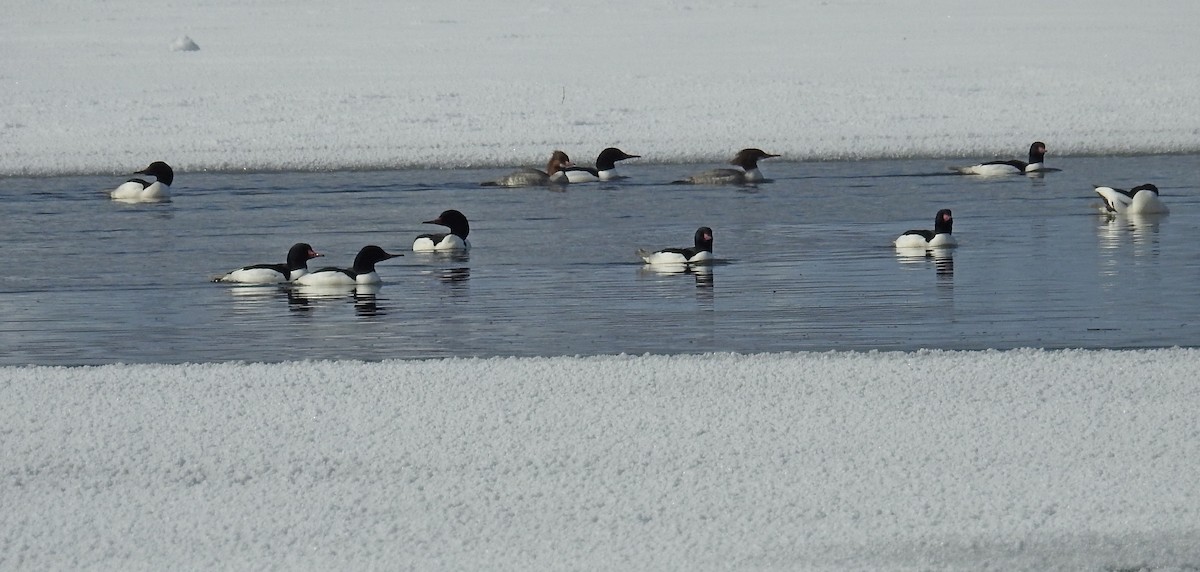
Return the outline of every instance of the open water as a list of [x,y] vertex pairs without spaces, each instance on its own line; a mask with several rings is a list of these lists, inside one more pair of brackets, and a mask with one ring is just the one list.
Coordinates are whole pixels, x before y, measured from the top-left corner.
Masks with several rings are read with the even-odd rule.
[[[1200,209],[1196,156],[1049,158],[1048,165],[1062,169],[1039,177],[974,178],[947,174],[946,166],[964,161],[920,160],[802,163],[767,160],[761,166],[773,182],[745,188],[671,185],[669,181],[713,165],[621,164],[628,181],[554,188],[500,189],[477,186],[506,170],[431,170],[307,173],[177,173],[170,202],[131,205],[112,201],[103,193],[125,177],[0,178],[5,243],[0,281],[0,365],[361,359],[664,353],[1015,348],[1132,348],[1200,345]],[[359,247],[371,243],[406,255],[378,265],[385,284],[373,291],[313,294],[286,287],[248,287],[211,283],[209,278],[245,264],[282,261],[289,245],[307,241],[324,255],[309,266],[349,266]],[[663,273],[642,267],[634,249],[688,245],[701,224],[714,228],[717,264],[704,273]],[[1163,217],[1107,217],[1099,214],[1093,182],[1128,188],[1143,182],[1155,182],[1173,212]],[[472,250],[465,256],[419,255],[409,250],[416,234],[442,230],[422,223],[451,207],[470,217]],[[936,210],[953,208],[959,248],[934,256],[897,254],[890,240],[908,228],[930,228]]]

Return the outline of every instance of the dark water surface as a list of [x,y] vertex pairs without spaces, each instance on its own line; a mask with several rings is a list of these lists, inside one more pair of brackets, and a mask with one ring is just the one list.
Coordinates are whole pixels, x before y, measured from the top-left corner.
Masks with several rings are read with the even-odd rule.
[[[754,188],[676,186],[665,183],[706,166],[624,164],[625,183],[574,185],[564,190],[480,188],[477,183],[504,173],[496,170],[235,174],[178,173],[170,202],[132,205],[112,202],[101,192],[121,181],[119,177],[0,178],[5,243],[0,284],[0,365],[363,359],[732,351],[973,349],[1027,347],[1129,348],[1200,345],[1200,209],[1195,155],[1104,158],[1054,158],[1055,174],[984,179],[945,175],[946,160],[762,164],[774,181]],[[281,287],[239,287],[210,283],[209,278],[247,263],[282,262],[288,246],[305,240],[327,256],[314,264],[348,266],[360,246],[373,243],[406,255],[378,266],[385,283],[377,292],[314,294]],[[713,226],[718,264],[701,274],[661,273],[642,268],[635,247],[686,246],[699,225]],[[1109,217],[1099,215],[1092,182],[1128,188],[1143,182],[1156,182],[1172,212],[1166,218]],[[440,229],[420,222],[455,207],[471,218],[473,250],[465,257],[418,255],[409,250],[415,235]],[[959,248],[936,257],[898,255],[889,242],[907,228],[930,228],[936,209],[953,208]]]

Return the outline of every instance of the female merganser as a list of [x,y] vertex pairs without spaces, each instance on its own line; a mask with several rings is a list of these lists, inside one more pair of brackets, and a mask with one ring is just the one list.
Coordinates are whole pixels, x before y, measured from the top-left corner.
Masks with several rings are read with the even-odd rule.
[[741,169],[713,169],[672,183],[677,184],[699,184],[732,185],[750,184],[767,181],[758,168],[757,163],[760,159],[779,157],[779,155],[767,153],[758,148],[747,148],[738,152],[730,162]]
[[333,267],[322,268],[313,272],[305,274],[292,282],[304,286],[347,286],[382,283],[375,270],[375,264],[395,257],[404,256],[400,254],[391,254],[384,251],[380,246],[368,245],[361,249],[354,260],[352,267],[348,269]]
[[212,282],[221,282],[251,284],[270,284],[290,282],[307,273],[307,260],[322,256],[318,253],[307,243],[296,243],[289,249],[286,264],[258,264],[246,266],[230,272],[224,275],[213,278]]
[[928,248],[951,247],[956,246],[956,240],[952,235],[953,217],[950,209],[940,209],[935,216],[934,230],[908,230],[894,241],[894,246],[898,248]]
[[573,183],[616,180],[627,178],[618,174],[616,170],[616,162],[641,156],[628,154],[615,147],[609,147],[600,152],[596,160],[594,168],[579,166],[568,167],[562,171],[566,178],[566,182]]
[[1039,141],[1031,144],[1029,151],[1028,162],[1018,160],[992,161],[965,167],[950,167],[951,170],[961,174],[981,175],[988,176],[1024,173],[1034,173],[1047,170],[1044,166],[1044,157],[1047,151],[1045,144]]
[[138,178],[133,178],[122,184],[110,192],[110,198],[118,200],[134,202],[141,201],[153,201],[169,198],[169,188],[173,181],[173,169],[163,161],[155,161],[143,170],[133,173],[155,177],[154,183]]
[[1170,209],[1160,200],[1158,188],[1152,184],[1142,184],[1129,190],[1119,189],[1107,186],[1094,186],[1095,190],[1104,200],[1103,212],[1119,214],[1168,214]]
[[552,182],[565,182],[561,180],[556,181],[555,177],[562,178],[561,171],[565,168],[572,167],[573,164],[565,152],[556,149],[549,160],[545,171],[532,168],[523,168],[494,181],[481,182],[481,186],[521,187],[546,185]]
[[451,209],[442,212],[437,218],[425,222],[422,224],[435,224],[448,227],[450,232],[446,233],[423,234],[417,237],[413,244],[413,251],[423,252],[438,251],[464,251],[470,249],[470,244],[467,238],[470,229],[467,218],[459,211]]
[[653,252],[649,252],[639,248],[637,254],[646,264],[659,265],[703,264],[712,262],[713,233],[710,227],[699,227],[694,236],[694,248],[669,248]]

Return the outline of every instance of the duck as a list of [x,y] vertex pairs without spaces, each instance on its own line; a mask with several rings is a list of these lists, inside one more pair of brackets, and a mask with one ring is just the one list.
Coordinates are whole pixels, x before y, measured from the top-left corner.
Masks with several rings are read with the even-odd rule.
[[893,243],[896,248],[937,248],[952,247],[958,245],[952,234],[953,220],[951,209],[942,209],[936,212],[934,223],[934,230],[919,229],[906,231],[896,239]]
[[285,264],[257,264],[245,266],[212,279],[213,282],[237,283],[246,284],[273,284],[290,282],[302,276],[308,272],[307,261],[324,255],[317,252],[307,243],[296,243],[289,249]]
[[1147,183],[1125,190],[1108,186],[1094,185],[1095,192],[1099,194],[1104,202],[1102,212],[1114,214],[1169,214],[1169,208],[1161,201],[1158,188],[1153,184]]
[[449,251],[464,251],[469,250],[471,246],[467,238],[470,230],[467,218],[458,210],[450,209],[442,212],[437,218],[423,222],[423,224],[435,224],[448,227],[450,233],[442,233],[422,234],[415,239],[412,249],[416,252]]
[[293,283],[303,286],[348,286],[378,284],[382,282],[375,269],[375,265],[380,262],[404,255],[389,253],[377,245],[369,245],[363,247],[356,256],[351,268],[326,267],[306,274],[294,280]]
[[169,198],[169,189],[173,181],[174,174],[172,168],[166,163],[162,161],[154,161],[144,169],[135,172],[134,175],[146,175],[154,177],[154,181],[150,182],[140,178],[133,178],[120,185],[109,193],[112,199],[131,202],[146,201],[155,201]]
[[950,170],[961,174],[990,176],[1040,172],[1049,171],[1044,166],[1044,157],[1047,151],[1046,146],[1043,142],[1037,141],[1030,145],[1027,162],[1014,159],[1005,161],[1001,160],[991,161],[964,167],[950,167]]
[[711,263],[713,256],[712,250],[713,244],[713,230],[705,225],[696,230],[694,237],[694,246],[690,248],[668,248],[652,252],[641,249],[637,249],[637,254],[647,265],[670,265],[703,264]]
[[483,182],[480,186],[523,187],[548,185],[552,182],[565,182],[565,178],[561,174],[562,170],[574,166],[567,154],[560,150],[556,150],[552,154],[544,171],[533,168],[522,168],[497,180]]
[[737,153],[729,163],[741,169],[715,169],[707,171],[673,182],[673,184],[699,184],[722,185],[733,185],[752,184],[767,181],[758,168],[757,164],[759,160],[780,156],[776,154],[771,154],[757,148],[746,148]]
[[627,159],[640,158],[640,156],[628,154],[615,147],[608,147],[601,151],[596,160],[594,168],[583,166],[572,166],[562,170],[567,182],[574,183],[617,180],[627,178],[618,174],[616,170],[616,163]]

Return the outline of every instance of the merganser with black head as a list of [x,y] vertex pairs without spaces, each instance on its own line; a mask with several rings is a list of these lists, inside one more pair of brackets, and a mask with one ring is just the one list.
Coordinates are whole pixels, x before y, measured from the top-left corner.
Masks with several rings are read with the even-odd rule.
[[715,169],[707,171],[673,182],[675,184],[737,185],[752,184],[768,181],[758,168],[758,161],[763,159],[780,157],[776,154],[771,154],[757,148],[747,148],[738,152],[729,163],[741,169]]
[[224,275],[213,278],[213,282],[219,282],[249,284],[273,284],[290,282],[307,273],[307,261],[323,255],[318,253],[307,243],[296,243],[289,249],[286,263],[280,264],[258,264],[246,266],[232,271]]
[[1125,190],[1112,187],[1095,185],[1094,188],[1104,201],[1101,211],[1113,214],[1169,214],[1169,208],[1162,202],[1156,185],[1147,183]]
[[708,264],[713,260],[713,230],[707,226],[698,228],[694,236],[694,246],[690,248],[668,248],[652,252],[641,249],[637,250],[637,254],[646,264],[658,265]]
[[596,160],[595,167],[576,166],[568,167],[562,171],[568,183],[574,183],[617,180],[627,178],[618,174],[616,167],[617,162],[628,159],[639,158],[641,156],[628,154],[615,147],[610,147],[601,151]]
[[562,174],[563,169],[574,166],[567,154],[560,150],[556,150],[552,154],[544,171],[533,168],[523,168],[494,181],[482,182],[481,186],[519,187],[540,186],[548,185],[553,182],[565,182],[565,178]]
[[464,251],[469,250],[471,246],[467,238],[470,231],[468,220],[460,211],[451,209],[444,211],[435,219],[426,221],[422,224],[435,224],[444,226],[449,229],[449,233],[439,233],[423,234],[417,237],[413,244],[413,251],[420,252],[447,251]]
[[957,245],[956,239],[952,236],[953,220],[951,209],[940,209],[935,216],[934,229],[930,230],[923,229],[909,230],[900,235],[894,242],[895,248],[933,248],[952,247]]
[[1046,146],[1043,142],[1038,141],[1031,144],[1027,162],[1014,159],[991,161],[965,167],[949,167],[952,171],[962,174],[990,176],[1045,172],[1055,169],[1046,169],[1044,165],[1044,159],[1047,151]]
[[375,269],[375,265],[380,262],[404,255],[388,253],[378,246],[374,245],[369,245],[362,248],[357,255],[351,268],[327,267],[305,274],[292,282],[303,286],[350,286],[357,285],[378,284],[382,282]]
[[133,174],[153,176],[155,180],[153,182],[138,178],[130,179],[110,192],[110,197],[115,200],[130,202],[155,201],[167,199],[170,195],[169,191],[174,177],[173,169],[166,163],[162,161],[155,161],[145,168]]

